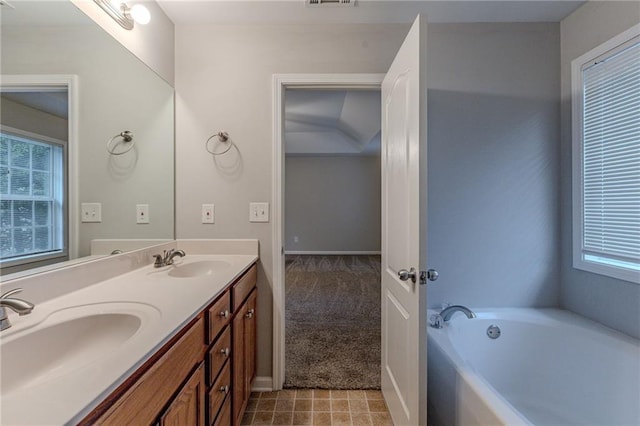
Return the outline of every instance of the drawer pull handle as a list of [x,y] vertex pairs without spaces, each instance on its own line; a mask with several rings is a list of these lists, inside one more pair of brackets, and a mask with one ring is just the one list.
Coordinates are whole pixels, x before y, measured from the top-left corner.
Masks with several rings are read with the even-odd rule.
[[230,314],[228,310],[225,310],[221,312],[220,311],[219,316],[224,318],[225,318],[225,319],[229,317],[229,313]]
[[229,385],[224,385],[226,386],[221,386],[219,389],[220,392],[227,394],[229,391]]
[[244,316],[249,319],[253,318],[255,311],[254,309],[250,309],[248,313]]
[[222,349],[220,352],[223,356],[228,357],[230,354],[230,348],[227,347],[227,348]]

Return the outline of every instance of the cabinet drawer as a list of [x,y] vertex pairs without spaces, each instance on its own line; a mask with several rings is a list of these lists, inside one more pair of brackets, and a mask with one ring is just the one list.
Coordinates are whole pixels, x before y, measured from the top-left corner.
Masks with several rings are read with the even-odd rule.
[[217,417],[213,423],[214,426],[231,426],[231,397],[227,396],[223,403],[222,407]]
[[232,286],[232,294],[233,312],[235,313],[242,303],[251,292],[256,285],[257,279],[257,267],[255,264]]
[[231,318],[230,296],[227,290],[222,297],[208,310],[208,323],[209,325],[208,340],[209,345],[224,327],[228,324]]
[[208,396],[209,418],[211,419],[215,419],[222,406],[225,399],[231,392],[231,375],[230,362],[227,362],[218,378],[210,389]]
[[231,329],[227,326],[214,345],[209,351],[207,355],[208,367],[208,376],[207,385],[211,386],[211,385],[215,380],[226,361],[231,358],[232,351],[231,340]]

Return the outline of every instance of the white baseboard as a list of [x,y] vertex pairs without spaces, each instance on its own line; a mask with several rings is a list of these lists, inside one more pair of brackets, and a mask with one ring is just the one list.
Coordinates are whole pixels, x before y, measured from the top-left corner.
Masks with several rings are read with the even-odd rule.
[[285,255],[380,255],[382,251],[285,251]]
[[272,377],[268,376],[258,376],[254,379],[252,387],[252,391],[257,392],[271,392],[273,389],[273,381]]

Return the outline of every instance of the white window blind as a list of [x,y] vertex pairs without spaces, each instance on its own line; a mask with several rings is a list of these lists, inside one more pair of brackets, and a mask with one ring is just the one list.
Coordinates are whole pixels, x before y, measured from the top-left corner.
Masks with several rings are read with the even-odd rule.
[[582,247],[584,260],[607,264],[611,266],[640,271],[640,41],[636,39],[633,43],[611,52],[582,67],[582,197],[583,201],[582,218]]

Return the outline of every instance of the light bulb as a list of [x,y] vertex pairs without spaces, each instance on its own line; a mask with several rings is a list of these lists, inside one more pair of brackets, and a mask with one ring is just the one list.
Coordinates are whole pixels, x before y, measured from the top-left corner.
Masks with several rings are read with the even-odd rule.
[[137,4],[130,8],[130,14],[134,21],[139,24],[144,25],[148,24],[150,22],[151,16],[149,11],[143,4]]

